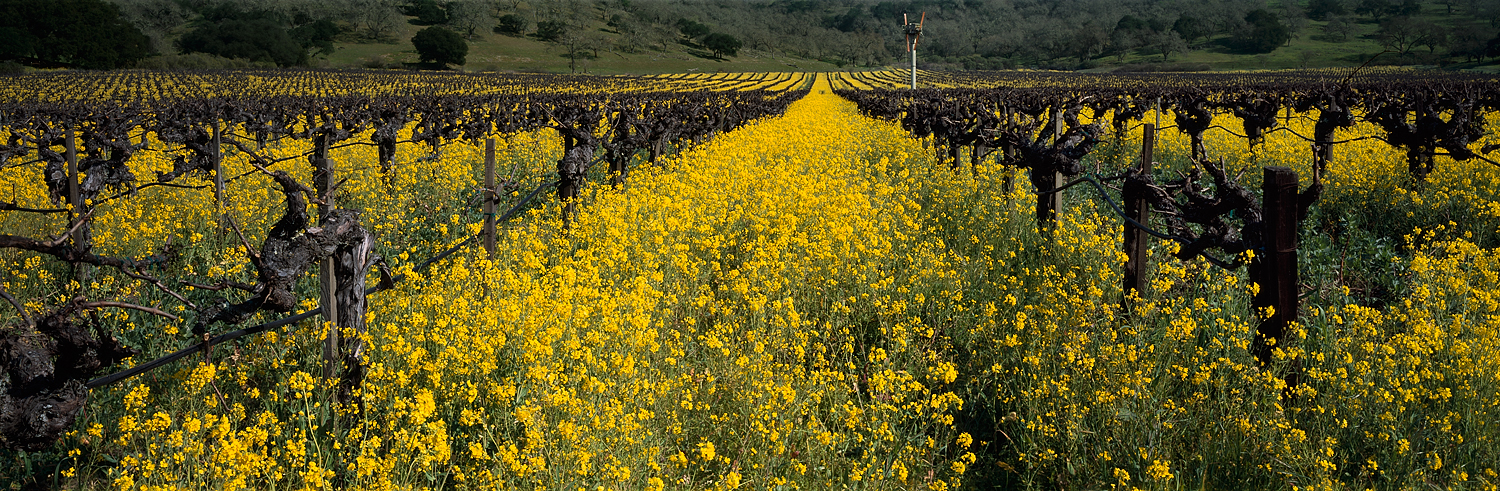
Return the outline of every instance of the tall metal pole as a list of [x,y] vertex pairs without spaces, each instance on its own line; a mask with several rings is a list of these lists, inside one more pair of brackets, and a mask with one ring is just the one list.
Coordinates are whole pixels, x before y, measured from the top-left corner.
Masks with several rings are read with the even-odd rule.
[[917,64],[916,51],[913,45],[910,50],[911,56],[911,89],[915,90],[917,87]]
[[917,23],[911,23],[907,15],[903,13],[903,30],[906,36],[905,38],[908,44],[908,50],[911,56],[911,90],[917,89],[917,76],[916,47],[919,41],[922,30],[922,26],[925,22],[925,11],[920,19]]

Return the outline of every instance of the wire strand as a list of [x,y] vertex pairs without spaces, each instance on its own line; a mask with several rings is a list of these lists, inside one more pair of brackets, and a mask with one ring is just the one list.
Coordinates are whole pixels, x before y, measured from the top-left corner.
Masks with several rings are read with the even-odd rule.
[[[182,358],[201,352],[205,347],[223,343],[276,328],[296,323],[324,313],[320,307],[311,310],[258,325],[224,333],[202,342],[131,368],[89,380],[84,386],[91,389],[101,387],[145,373]],[[411,272],[422,272],[435,263],[452,255],[475,241],[482,233],[469,236],[443,252],[420,263],[412,268]],[[559,184],[555,181],[542,184],[513,206],[497,219],[497,223],[507,221],[532,200],[543,190]],[[390,279],[392,284],[402,281],[407,278],[407,274],[403,273]],[[368,288],[365,292],[366,297],[382,290],[380,286]]]
[[[1052,190],[1033,193],[1039,196],[1043,196],[1060,192],[1073,186],[1084,183],[1090,183],[1101,197],[1108,203],[1115,213],[1121,217],[1127,224],[1159,239],[1175,241],[1184,244],[1191,244],[1195,239],[1160,232],[1149,227],[1128,216],[1123,210],[1112,198],[1101,183],[1092,176],[1086,175]],[[1225,261],[1205,252],[1200,252],[1195,255],[1200,256],[1210,263],[1225,270],[1236,270],[1241,265],[1237,262],[1233,263]]]

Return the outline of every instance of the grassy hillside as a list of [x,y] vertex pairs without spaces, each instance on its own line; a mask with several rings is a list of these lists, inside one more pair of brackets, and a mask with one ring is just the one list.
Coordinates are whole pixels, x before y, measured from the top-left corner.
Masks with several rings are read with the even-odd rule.
[[[1500,2],[1462,5],[1450,12],[1442,2],[1423,2],[1413,21],[1432,24],[1451,41],[1468,32],[1469,43],[1450,42],[1410,49],[1408,54],[1388,53],[1376,35],[1381,26],[1367,15],[1347,15],[1353,29],[1339,37],[1324,32],[1330,22],[1310,20],[1289,0],[1266,2],[1262,7],[1284,24],[1301,24],[1290,41],[1267,54],[1247,54],[1233,48],[1232,33],[1241,31],[1247,5],[1183,0],[1112,5],[1104,0],[1077,0],[1098,8],[1047,14],[982,2],[943,6],[933,0],[915,0],[902,8],[932,10],[919,62],[928,70],[1022,68],[1109,71],[1126,68],[1161,71],[1163,62],[1179,65],[1165,69],[1223,70],[1276,69],[1358,66],[1373,58],[1376,65],[1440,65],[1448,69],[1496,70],[1497,64],[1468,62],[1463,54],[1499,40]],[[658,0],[628,4],[602,0],[579,0],[572,2],[516,2],[493,5],[482,21],[460,16],[448,21],[453,26],[482,26],[469,41],[470,52],[459,70],[610,74],[776,71],[829,71],[906,66],[900,32],[895,32],[889,3],[866,0],[825,0],[818,2],[705,1],[694,3]],[[409,39],[424,27],[412,24],[416,17],[401,17],[391,31],[370,31],[346,10],[306,8],[343,28],[331,54],[314,57],[311,65],[333,68],[403,68],[419,61]],[[526,18],[526,32],[535,32],[543,22],[564,23],[574,46],[591,45],[572,58],[563,44],[490,32],[503,14]],[[683,22],[737,37],[747,46],[734,56],[719,59],[683,36]],[[1189,40],[1193,48],[1163,56],[1153,44],[1181,32],[1171,25],[1187,19],[1214,35]],[[197,53],[185,61],[166,56],[140,65],[147,68],[207,68],[250,64]],[[202,13],[180,12],[183,22],[156,35],[166,47],[202,23]],[[1156,27],[1121,27],[1122,15]],[[1114,46],[1139,42],[1145,46],[1120,54]],[[1093,59],[1079,61],[1082,53],[1096,53]]]
[[[1355,31],[1342,40],[1323,34],[1327,21],[1311,21],[1286,45],[1266,54],[1241,54],[1226,48],[1229,36],[1219,36],[1202,43],[1186,53],[1173,53],[1167,62],[1187,65],[1204,64],[1214,70],[1291,69],[1344,66],[1359,66],[1374,57],[1373,65],[1409,64],[1422,63],[1421,55],[1428,53],[1427,47],[1417,48],[1411,56],[1403,57],[1394,52],[1387,52],[1375,35],[1380,25],[1362,17],[1355,25]],[[1438,3],[1425,4],[1422,12],[1413,19],[1431,22],[1455,32],[1463,27],[1484,22],[1456,13],[1449,15]],[[1148,50],[1136,50],[1118,64],[1114,58],[1100,59],[1101,66],[1090,71],[1108,71],[1123,65],[1162,63],[1161,53]],[[1498,67],[1493,59],[1482,63],[1453,63],[1446,68],[1492,71]]]
[[[556,44],[543,42],[531,37],[516,37],[486,32],[469,41],[469,51],[465,65],[457,68],[466,71],[501,71],[567,73],[571,72],[610,75],[615,74],[747,72],[833,71],[839,68],[830,63],[747,49],[740,50],[737,56],[727,56],[722,60],[713,58],[706,50],[674,44],[661,51],[642,48],[633,53],[602,49],[588,51],[571,66],[564,48]],[[418,62],[418,55],[409,40],[422,27],[403,23],[390,43],[336,43],[336,52],[318,60],[319,64],[333,68],[349,68],[387,66]],[[607,30],[601,25],[595,28],[602,39],[614,40],[618,35]]]
[[[528,37],[515,37],[491,33],[483,33],[469,41],[467,64],[458,69],[468,71],[497,71],[610,74],[775,71],[837,71],[842,69],[827,62],[756,50],[741,50],[737,56],[715,59],[703,50],[676,44],[668,45],[665,50],[640,49],[633,53],[602,49],[589,52],[572,66],[563,47]],[[1341,41],[1324,34],[1325,21],[1312,21],[1287,45],[1265,54],[1241,54],[1226,47],[1228,36],[1219,36],[1200,43],[1187,52],[1172,54],[1167,60],[1170,64],[1205,65],[1212,70],[1287,69],[1338,66],[1357,66],[1374,57],[1377,65],[1414,63],[1416,56],[1404,58],[1393,52],[1381,54],[1385,49],[1375,37],[1379,25],[1366,20],[1355,25],[1355,31]],[[408,40],[422,27],[403,23],[390,43],[337,43],[335,52],[317,62],[335,68],[390,66],[417,62],[418,55]],[[1103,57],[1094,60],[1100,65],[1088,71],[1109,71],[1124,66],[1162,63],[1162,55],[1149,49],[1137,49],[1123,58]],[[1448,15],[1433,7],[1417,18],[1455,29],[1477,21],[1458,14]],[[1449,68],[1493,70],[1497,67],[1491,63],[1456,64]],[[594,27],[600,38],[613,41],[617,36],[602,25]],[[1426,48],[1418,48],[1415,54],[1426,53]]]

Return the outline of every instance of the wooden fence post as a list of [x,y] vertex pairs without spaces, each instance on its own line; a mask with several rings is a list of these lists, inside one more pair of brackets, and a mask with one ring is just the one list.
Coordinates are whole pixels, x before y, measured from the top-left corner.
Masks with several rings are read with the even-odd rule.
[[[1053,120],[1054,124],[1052,142],[1054,146],[1062,140],[1063,122],[1063,110],[1060,108],[1055,111]],[[1062,192],[1055,192],[1051,194],[1051,202],[1050,207],[1052,210],[1051,219],[1055,224],[1057,214],[1062,209],[1063,197]],[[1062,186],[1065,182],[1065,176],[1058,170],[1054,169],[1052,177],[1053,184],[1052,189],[1056,190]]]
[[[334,334],[345,328],[354,335],[341,341],[337,347],[340,351],[335,354],[342,362],[338,394],[338,402],[345,404],[360,404],[363,400],[354,393],[365,377],[365,368],[363,361],[366,304],[365,293],[366,288],[365,273],[373,243],[372,237],[359,223],[359,213],[352,210],[340,211],[351,224],[345,225],[350,231],[339,235],[340,242],[331,259],[338,289],[334,294],[337,310],[336,317],[339,321],[331,326]],[[351,429],[354,425],[342,425]]]
[[225,205],[225,180],[223,176],[220,120],[216,119],[213,123],[211,129],[210,155],[214,168],[214,192],[218,217],[218,225],[221,232],[227,227],[227,209]]
[[[323,354],[325,363],[323,374],[325,378],[331,379],[337,376],[340,358],[339,341],[339,314],[337,293],[338,283],[334,257],[327,257],[320,262],[319,274],[323,315],[329,326],[324,342]],[[333,196],[333,188],[335,184],[335,171],[333,163],[328,157],[328,135],[326,131],[319,131],[314,139],[314,153],[312,157],[314,186],[321,202],[318,206],[319,226],[326,225],[336,205]]]
[[[1050,188],[1041,190],[1044,194],[1038,194],[1036,212],[1039,230],[1045,234],[1050,233],[1056,222],[1056,217],[1062,206],[1062,192],[1054,192],[1065,183],[1065,177],[1061,172],[1054,168],[1046,181],[1051,183]],[[1051,143],[1054,145],[1061,140],[1062,122],[1062,109],[1056,109],[1053,115],[1053,135]]]
[[[1009,196],[1014,192],[1014,180],[1015,174],[1014,167],[1010,165],[1005,165],[1002,189],[1009,202]],[[1005,144],[1003,147],[1001,156],[996,158],[1003,158],[1010,162],[1014,162],[1017,150],[1013,145]],[[1006,117],[1005,123],[1008,130],[1014,125],[1014,114],[1011,108],[1007,106],[1005,110]]]
[[1155,103],[1153,112],[1154,114],[1154,126],[1160,129],[1161,119],[1161,97],[1157,97]]
[[562,223],[565,230],[569,228],[573,201],[576,191],[576,182],[574,182],[572,170],[577,166],[573,165],[570,156],[575,144],[572,136],[564,132],[563,137],[564,146],[563,157],[558,163],[559,181],[557,188],[557,195],[559,200]]
[[[1003,177],[1002,190],[1008,203],[1011,195],[1014,192],[1015,168],[1011,166],[1007,165],[1003,167]],[[1008,149],[1006,153],[1010,153]]]
[[[1048,208],[1050,209],[1049,220],[1054,226],[1057,221],[1057,217],[1063,207],[1063,195],[1061,191],[1050,193]],[[1052,174],[1052,189],[1057,190],[1063,186],[1066,182],[1066,177],[1060,172],[1054,170]]]
[[[1124,272],[1122,307],[1122,312],[1129,311],[1131,293],[1135,292],[1139,297],[1146,289],[1146,268],[1149,248],[1145,232],[1128,223],[1124,227],[1123,239],[1125,252],[1128,256]],[[1127,217],[1142,225],[1149,225],[1150,205],[1144,197],[1137,194],[1128,184],[1122,196]],[[1154,157],[1155,125],[1146,123],[1144,129],[1139,171],[1143,176],[1150,176]]]
[[220,121],[216,120],[212,123],[211,130],[211,139],[209,149],[210,155],[214,168],[214,193],[217,206],[219,206],[221,213],[223,208],[224,180],[222,174]]
[[1252,303],[1258,312],[1270,306],[1274,312],[1259,324],[1253,348],[1260,365],[1268,367],[1273,360],[1273,351],[1282,341],[1289,325],[1297,319],[1299,284],[1297,259],[1298,205],[1298,176],[1294,170],[1284,167],[1265,167],[1263,171],[1264,251],[1258,251],[1252,263],[1251,277],[1260,287]]
[[[82,213],[82,204],[80,198],[78,163],[76,145],[76,131],[69,127],[65,141],[65,155],[68,177],[68,199],[72,209],[70,218],[77,219]],[[79,240],[78,234],[73,235],[75,249],[81,250],[83,245]]]
[[982,143],[976,143],[971,149],[970,161],[971,165],[971,171],[972,177],[977,178],[979,177],[979,168],[982,160],[988,153],[988,147]]
[[[88,207],[81,198],[80,185],[81,176],[77,152],[76,129],[69,127],[65,140],[65,155],[68,177],[68,198],[71,205],[71,219],[69,225],[73,225],[73,220],[89,221],[83,218],[88,211]],[[85,223],[74,229],[71,235],[72,244],[75,251],[82,253],[89,249],[90,234],[89,225]],[[79,283],[80,287],[85,289],[89,287],[91,275],[91,269],[89,265],[76,262],[73,266],[74,272],[74,279]]]
[[490,259],[494,259],[496,243],[496,229],[495,202],[499,195],[495,190],[495,139],[489,137],[486,141],[485,160],[486,168],[484,182],[483,201],[484,205],[483,210],[485,219],[483,231],[484,239],[484,247]]

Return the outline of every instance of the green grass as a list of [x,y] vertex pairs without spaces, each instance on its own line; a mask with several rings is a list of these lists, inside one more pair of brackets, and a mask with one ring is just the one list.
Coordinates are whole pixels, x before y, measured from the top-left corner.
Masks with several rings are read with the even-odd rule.
[[[1323,35],[1324,21],[1312,21],[1286,45],[1266,54],[1243,54],[1229,50],[1222,44],[1229,36],[1217,36],[1206,42],[1200,42],[1196,49],[1171,55],[1167,62],[1185,64],[1206,64],[1214,70],[1300,69],[1307,68],[1358,66],[1386,50],[1374,36],[1379,26],[1368,18],[1360,16],[1354,32],[1342,41],[1333,41]],[[1443,6],[1428,2],[1415,18],[1454,29],[1468,25],[1482,23],[1458,11],[1449,16]],[[1147,49],[1133,51],[1118,64],[1112,56],[1096,60],[1104,64],[1096,71],[1108,71],[1122,64],[1160,63],[1162,59],[1160,53]],[[1489,62],[1480,64],[1468,63],[1452,63],[1448,67],[1487,72],[1500,71],[1500,67]],[[1376,65],[1409,64],[1410,60],[1403,61],[1395,52],[1381,55],[1371,63]],[[1413,54],[1425,54],[1428,48],[1420,47]]]
[[[859,70],[871,67],[839,67],[827,62],[750,49],[723,60],[711,59],[705,52],[673,43],[653,50],[643,46],[631,53],[600,49],[596,57],[582,58],[572,67],[562,47],[527,37],[513,37],[483,31],[468,43],[470,48],[466,64],[455,68],[464,71],[474,71],[569,73],[573,72],[603,75],[674,73],[825,71]],[[1287,45],[1265,54],[1242,54],[1225,48],[1228,35],[1221,35],[1199,43],[1196,49],[1171,55],[1168,62],[1180,64],[1203,64],[1214,70],[1287,69],[1358,66],[1385,50],[1373,36],[1379,25],[1360,16],[1354,32],[1342,41],[1333,41],[1323,35],[1324,21],[1311,21]],[[421,28],[403,20],[389,36],[390,42],[372,43],[350,41],[337,43],[335,53],[314,59],[314,65],[331,68],[359,68],[369,66],[372,60],[382,66],[399,67],[404,63],[416,63],[419,57],[408,40]],[[1426,3],[1417,18],[1453,29],[1482,22],[1461,12],[1449,15],[1441,4]],[[1162,56],[1150,49],[1138,49],[1119,59],[1109,56],[1094,59],[1100,66],[1086,71],[1110,71],[1124,64],[1145,64],[1162,62]],[[1451,63],[1444,68],[1500,73],[1500,65],[1489,63]],[[598,21],[586,27],[612,47],[621,37]],[[1388,52],[1375,59],[1374,64],[1381,65],[1414,63]],[[1417,53],[1426,53],[1426,48],[1418,48]]]
[[[576,66],[577,72],[603,75],[669,73],[826,71],[839,71],[838,67],[830,63],[746,49],[721,61],[704,56],[701,51],[674,44],[661,51],[640,48],[635,54],[599,49],[596,57],[578,58]],[[465,65],[456,68],[465,71],[492,71],[566,73],[574,71],[563,47],[528,37],[515,37],[491,33],[482,33],[470,41]],[[337,43],[335,53],[319,59],[316,63],[332,68],[364,68],[367,61],[383,57],[390,63],[416,63],[419,56],[408,40],[422,27],[403,23],[391,37],[397,41],[389,43]],[[611,42],[617,36],[601,30]]]

